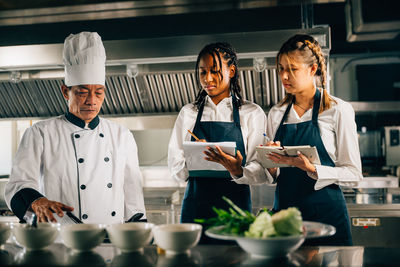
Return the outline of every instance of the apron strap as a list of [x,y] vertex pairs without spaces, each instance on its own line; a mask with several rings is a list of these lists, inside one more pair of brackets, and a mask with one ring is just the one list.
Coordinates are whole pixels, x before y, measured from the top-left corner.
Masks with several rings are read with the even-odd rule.
[[239,110],[238,105],[238,103],[236,98],[233,94],[232,96],[233,112],[233,120],[234,122],[240,130],[241,125],[240,124]]
[[205,99],[202,104],[200,106],[197,116],[195,125],[198,125],[200,123],[202,116],[204,108],[205,103]]
[[290,102],[288,105],[287,109],[286,109],[279,126],[274,138],[274,141],[280,141],[275,139],[278,138],[280,139],[280,132],[282,127],[281,127],[284,123],[291,108],[292,104],[294,102],[294,98],[293,97],[293,101]]
[[312,121],[314,125],[318,126],[318,117],[320,105],[321,99],[321,93],[319,89],[316,89],[315,95],[314,98],[314,102],[312,114]]

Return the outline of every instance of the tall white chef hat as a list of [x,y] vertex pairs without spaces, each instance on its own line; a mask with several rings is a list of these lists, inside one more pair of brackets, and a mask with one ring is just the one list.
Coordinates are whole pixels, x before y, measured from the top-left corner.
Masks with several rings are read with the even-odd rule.
[[82,32],[78,34],[70,34],[65,40],[63,54],[63,62],[65,66],[65,82],[66,86],[72,86],[86,84],[98,84],[105,85],[105,64],[106,56],[104,47],[100,36],[95,32]]

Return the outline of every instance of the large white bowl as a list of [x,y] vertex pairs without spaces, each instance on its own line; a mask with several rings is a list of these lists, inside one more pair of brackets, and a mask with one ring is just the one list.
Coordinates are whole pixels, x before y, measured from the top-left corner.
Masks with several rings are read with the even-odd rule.
[[27,224],[19,224],[15,223],[17,224],[12,224],[12,231],[18,243],[23,246],[28,250],[40,250],[45,248],[54,242],[58,235],[58,231],[61,224],[55,223],[37,223],[37,229]]
[[10,223],[6,222],[0,222],[0,246],[5,243],[8,239],[11,233],[11,230]]
[[262,239],[241,237],[235,238],[240,247],[248,253],[256,257],[263,257],[267,258],[276,257],[284,257],[290,253],[298,249],[305,240],[305,234],[300,235],[281,237],[274,237]]
[[140,250],[144,246],[150,243],[153,236],[152,231],[154,224],[150,223],[132,222],[131,223],[119,224],[113,224],[106,227],[111,242],[123,252],[132,252]]
[[335,228],[330,225],[315,222],[303,221],[303,233],[299,235],[278,237],[262,238],[264,239],[256,238],[252,238],[230,234],[225,233],[221,233],[221,229],[225,226],[212,227],[205,232],[209,237],[225,240],[236,240],[240,247],[248,253],[255,257],[272,258],[284,257],[299,248],[306,238],[316,238],[330,236],[335,234]]
[[88,251],[94,248],[100,244],[104,240],[106,233],[105,229],[106,225],[102,224],[76,224],[72,225],[68,225],[61,227],[60,234],[66,246],[76,251]]
[[158,246],[166,251],[166,254],[178,254],[185,253],[191,248],[197,245],[199,241],[201,236],[202,226],[198,224],[182,223],[184,224],[166,224],[155,226],[153,229],[154,237],[155,241]]

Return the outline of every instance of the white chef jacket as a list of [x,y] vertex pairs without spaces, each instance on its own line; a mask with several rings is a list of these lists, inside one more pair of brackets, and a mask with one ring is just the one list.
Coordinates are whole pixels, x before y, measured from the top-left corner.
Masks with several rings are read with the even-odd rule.
[[5,190],[6,204],[11,208],[10,202],[14,195],[22,189],[31,188],[41,193],[50,200],[61,202],[74,208],[73,213],[85,223],[119,223],[127,220],[136,213],[145,213],[142,185],[142,176],[138,165],[137,148],[135,141],[129,130],[113,122],[100,118],[99,123],[94,129],[82,128],[70,122],[64,115],[58,117],[39,122],[26,130],[14,159],[10,178]]
[[[322,141],[329,155],[335,164],[335,167],[316,165],[317,177],[309,176],[316,179],[315,190],[318,190],[326,186],[334,183],[340,185],[352,187],[357,185],[357,182],[363,179],[357,133],[354,110],[350,104],[338,98],[331,96],[337,103],[333,103],[330,109],[326,110],[318,115],[318,124],[320,131]],[[282,106],[276,105],[269,111],[267,125],[267,136],[273,140],[288,105],[286,104]],[[285,124],[301,123],[312,119],[312,109],[307,110],[301,118],[297,113],[292,106],[287,117]],[[274,180],[266,169],[268,180],[271,184]]]
[[[266,128],[266,116],[262,108],[255,104],[245,100],[244,103],[239,109],[239,113],[241,128],[246,154],[246,163],[243,169],[243,176],[239,178],[232,175],[233,180],[239,184],[256,184],[265,183],[267,178],[263,168],[257,160],[256,162],[257,157],[255,147],[263,143],[263,134]],[[186,164],[183,149],[183,141],[191,141],[191,136],[187,130],[193,131],[198,113],[196,106],[191,103],[184,106],[181,110],[177,118],[170,140],[168,150],[168,165],[173,178],[187,181],[189,174]],[[209,96],[206,96],[204,109],[201,121],[233,122],[233,108],[231,96],[225,98],[216,105]]]

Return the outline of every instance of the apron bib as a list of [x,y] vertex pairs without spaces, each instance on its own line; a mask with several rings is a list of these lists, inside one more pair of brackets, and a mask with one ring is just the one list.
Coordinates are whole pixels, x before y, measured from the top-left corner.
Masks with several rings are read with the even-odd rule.
[[[220,208],[228,210],[229,206],[222,198],[223,195],[230,199],[241,208],[245,210],[251,211],[251,205],[250,186],[238,184],[233,181],[228,171],[224,172],[219,171],[217,175],[212,171],[206,175],[203,171],[201,177],[199,172],[190,172],[182,206],[181,217],[181,223],[192,223],[196,219],[206,219],[217,216],[212,207]],[[204,108],[204,103],[199,110],[193,132],[199,139],[204,139],[210,142],[222,142],[229,141],[236,142],[237,150],[239,150],[243,156],[242,166],[244,166],[246,161],[245,149],[240,125],[239,110],[236,97],[232,96],[233,112],[233,122],[223,122],[201,121]],[[226,241],[222,241],[206,237],[203,233],[200,243],[216,244],[227,243]],[[203,232],[205,230],[203,225]]]
[[[349,218],[345,201],[342,191],[338,185],[332,184],[319,190],[314,189],[316,181],[308,176],[306,172],[298,168],[292,167],[280,168],[280,174],[277,179],[277,184],[275,194],[274,210],[277,211],[291,207],[298,207],[302,214],[303,220],[320,222],[332,225],[336,227],[336,234],[332,237],[308,240],[304,243],[307,245],[352,245]],[[280,141],[283,146],[305,145],[316,146],[320,159],[321,165],[334,167],[335,165],[325,148],[321,138],[318,123],[318,113],[320,105],[321,93],[317,89],[314,98],[314,104],[312,112],[312,120],[295,124],[284,124],[291,107],[292,103],[288,105],[274,139],[276,141]]]

